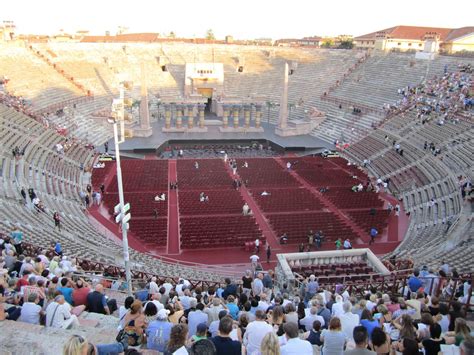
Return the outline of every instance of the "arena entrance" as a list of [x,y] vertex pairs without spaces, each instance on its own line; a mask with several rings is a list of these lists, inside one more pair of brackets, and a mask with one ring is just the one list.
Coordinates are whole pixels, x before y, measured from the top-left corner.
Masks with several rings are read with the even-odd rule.
[[199,94],[207,99],[205,110],[206,114],[208,114],[212,112],[212,103],[213,89],[211,88],[198,88],[197,90],[198,94]]

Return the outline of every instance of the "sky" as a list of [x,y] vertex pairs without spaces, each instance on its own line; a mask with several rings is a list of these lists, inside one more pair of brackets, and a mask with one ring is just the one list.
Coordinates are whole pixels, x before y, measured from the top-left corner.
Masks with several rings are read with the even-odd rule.
[[288,1],[262,0],[241,0],[237,1],[221,0],[127,0],[83,0],[79,1],[57,0],[14,0],[1,2],[0,21],[13,20],[17,27],[17,33],[28,34],[56,34],[62,29],[71,34],[79,30],[88,30],[93,34],[102,35],[107,31],[115,35],[119,26],[129,27],[129,33],[144,32],[155,32],[166,34],[172,31],[180,37],[204,37],[207,30],[212,29],[217,39],[222,39],[227,35],[232,35],[236,39],[273,38],[298,38],[315,35],[326,36],[334,36],[342,34],[361,35],[397,25],[408,25],[455,28],[474,25],[472,11],[462,11],[473,7],[470,0],[435,1],[431,0],[398,0],[394,1],[374,0],[292,0]]

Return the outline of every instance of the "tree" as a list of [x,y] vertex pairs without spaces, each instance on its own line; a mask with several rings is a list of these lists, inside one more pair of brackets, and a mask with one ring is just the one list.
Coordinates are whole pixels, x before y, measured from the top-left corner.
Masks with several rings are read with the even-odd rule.
[[340,42],[339,47],[341,49],[352,49],[354,45],[352,41],[353,40],[344,40]]
[[330,48],[334,43],[332,39],[325,39],[323,42],[323,44],[321,46],[324,48]]
[[213,31],[212,29],[208,29],[206,33],[206,39],[209,40],[215,40],[215,36]]

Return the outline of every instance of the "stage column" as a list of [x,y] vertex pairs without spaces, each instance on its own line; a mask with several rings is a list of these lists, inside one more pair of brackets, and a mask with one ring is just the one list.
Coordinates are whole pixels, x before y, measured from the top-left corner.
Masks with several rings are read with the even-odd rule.
[[181,104],[177,104],[176,107],[176,127],[177,129],[181,129],[182,127],[182,114],[183,106]]
[[232,107],[233,111],[233,124],[234,128],[238,128],[239,126],[239,105],[235,105]]
[[244,108],[245,127],[246,129],[250,128],[250,124],[251,106],[249,105],[245,105]]
[[166,129],[170,129],[171,127],[171,106],[169,104],[165,104],[164,106],[165,114],[165,127]]
[[228,128],[229,110],[229,105],[224,104],[223,107],[223,126],[224,128]]
[[186,106],[187,108],[188,126],[189,129],[192,129],[194,125],[194,117],[193,112],[194,106],[192,105],[188,105]]
[[205,121],[205,114],[204,109],[205,111],[205,105],[203,104],[198,104],[199,116],[199,128],[204,128],[205,124],[204,119]]
[[256,106],[255,119],[255,126],[256,128],[260,128],[261,122],[261,116],[262,106],[261,104],[257,104]]

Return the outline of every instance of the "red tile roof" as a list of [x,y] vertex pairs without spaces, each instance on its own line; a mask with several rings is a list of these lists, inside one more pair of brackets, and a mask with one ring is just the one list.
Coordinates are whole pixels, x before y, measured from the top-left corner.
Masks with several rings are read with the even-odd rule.
[[135,33],[131,34],[124,34],[113,36],[84,36],[81,40],[81,42],[152,42],[156,41],[159,36],[157,33]]
[[460,28],[452,30],[445,40],[446,42],[453,41],[456,39],[463,37],[470,34],[474,34],[474,27],[462,27],[464,28]]
[[[473,31],[473,27],[467,27],[459,29],[440,28],[430,27],[404,26],[396,26],[390,28],[356,37],[355,40],[365,40],[369,39],[374,40],[377,33],[384,32],[391,38],[397,39],[418,40],[422,40],[427,32],[436,33],[440,35],[440,40],[443,41],[452,40],[453,38],[457,38]],[[456,32],[461,33],[461,35],[456,34]],[[463,31],[463,29],[472,29],[468,30]]]

